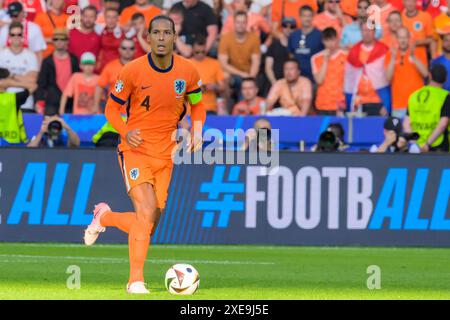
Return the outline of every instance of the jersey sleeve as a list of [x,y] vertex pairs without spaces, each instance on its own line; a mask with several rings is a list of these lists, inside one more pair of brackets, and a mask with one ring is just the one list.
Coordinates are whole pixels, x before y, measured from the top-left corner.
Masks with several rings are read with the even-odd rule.
[[133,76],[134,72],[133,71],[132,64],[127,64],[121,71],[114,85],[114,88],[111,88],[110,98],[118,104],[123,105],[127,102],[132,92],[134,87]]
[[202,92],[201,90],[202,82],[198,71],[193,65],[190,74],[190,79],[188,83],[187,82],[186,93],[189,102],[192,106],[200,102],[202,98]]

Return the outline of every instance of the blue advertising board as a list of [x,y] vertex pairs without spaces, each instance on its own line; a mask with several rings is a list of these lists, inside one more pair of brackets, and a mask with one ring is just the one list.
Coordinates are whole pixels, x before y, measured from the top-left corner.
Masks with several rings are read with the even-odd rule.
[[[152,241],[156,243],[181,244],[254,244],[285,245],[446,246],[450,246],[450,155],[364,154],[325,154],[281,152],[278,167],[271,171],[260,165],[228,165],[186,164],[174,166],[167,207]],[[132,211],[132,205],[126,193],[115,152],[111,150],[54,150],[0,149],[0,241],[81,242],[84,228],[91,220],[91,210],[96,203],[104,201],[110,204],[114,211]],[[101,235],[100,243],[126,243],[127,236],[112,227]]]

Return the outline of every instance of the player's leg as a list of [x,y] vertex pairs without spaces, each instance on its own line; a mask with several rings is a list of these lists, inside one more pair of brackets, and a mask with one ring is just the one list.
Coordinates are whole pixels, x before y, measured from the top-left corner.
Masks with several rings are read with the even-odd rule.
[[157,205],[158,207],[156,213],[156,220],[152,230],[151,234],[152,236],[155,232],[159,223],[160,218],[165,208],[168,195],[168,191],[170,183],[173,167],[173,161],[162,160],[163,164],[159,171],[154,173],[155,179],[155,191],[157,199]]
[[151,184],[147,183],[143,183],[132,188],[129,194],[134,206],[136,214],[133,222],[130,227],[129,236],[129,247],[130,269],[129,285],[138,282],[144,282],[144,265],[147,255],[148,249],[150,242],[150,234],[157,219],[157,204],[156,195]]
[[130,229],[133,222],[136,218],[135,212],[119,212],[107,211],[101,216],[100,223],[103,227],[115,227],[124,232],[129,234]]

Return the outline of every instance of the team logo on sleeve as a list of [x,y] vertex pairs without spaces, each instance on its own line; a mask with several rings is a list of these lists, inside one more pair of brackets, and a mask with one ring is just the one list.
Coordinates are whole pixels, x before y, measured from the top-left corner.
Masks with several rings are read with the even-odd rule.
[[134,181],[138,179],[139,175],[139,169],[137,168],[133,168],[132,170],[131,168],[129,175],[130,173],[130,178]]
[[186,81],[182,79],[178,79],[174,81],[174,89],[176,94],[179,95],[183,94],[185,92],[186,88]]
[[122,80],[117,80],[115,86],[115,91],[118,93],[122,92],[124,87],[124,84]]

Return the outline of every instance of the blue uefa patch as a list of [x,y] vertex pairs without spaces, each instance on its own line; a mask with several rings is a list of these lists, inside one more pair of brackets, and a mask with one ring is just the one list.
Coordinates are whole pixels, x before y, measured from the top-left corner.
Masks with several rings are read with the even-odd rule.
[[130,170],[130,178],[134,181],[138,179],[139,175],[139,169],[137,168],[133,168],[135,169]]
[[178,79],[174,81],[174,89],[176,94],[179,95],[183,94],[185,92],[186,88],[186,81],[182,79]]

